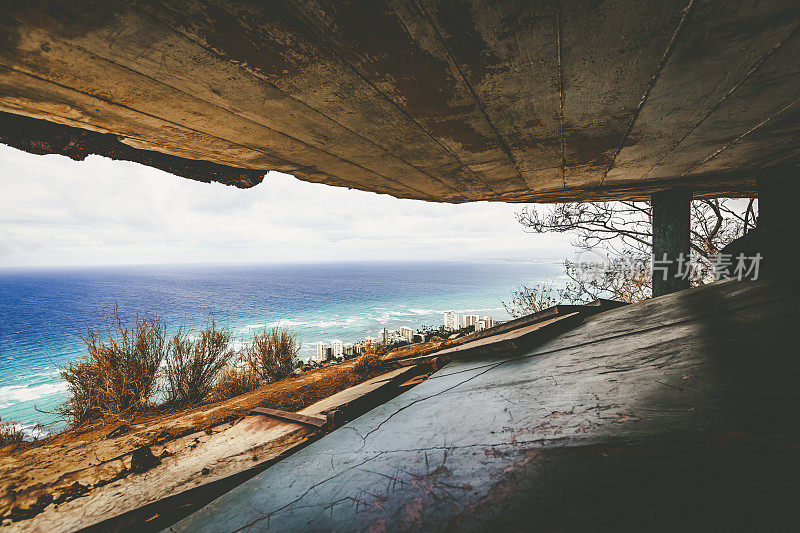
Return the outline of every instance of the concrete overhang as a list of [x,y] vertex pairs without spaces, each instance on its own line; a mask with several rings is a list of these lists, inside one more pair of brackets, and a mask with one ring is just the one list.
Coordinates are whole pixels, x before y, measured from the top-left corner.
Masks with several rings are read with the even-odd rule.
[[116,2],[43,0],[27,2],[4,2],[0,30],[0,124],[0,141],[36,153],[63,153],[79,159],[91,153],[141,162],[191,178],[249,187],[258,183],[266,170],[283,171],[304,180],[424,200],[445,202],[490,201],[526,202],[646,199],[652,192],[679,185],[690,185],[699,197],[755,195],[755,177],[776,167],[796,166],[800,157],[800,3],[794,0],[750,1],[694,0],[538,1],[243,1],[123,0]]

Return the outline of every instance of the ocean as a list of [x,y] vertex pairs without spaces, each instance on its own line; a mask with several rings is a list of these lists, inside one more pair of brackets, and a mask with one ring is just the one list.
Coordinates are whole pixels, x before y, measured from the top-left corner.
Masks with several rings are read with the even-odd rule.
[[444,311],[453,310],[493,316],[497,321],[509,318],[502,305],[520,285],[557,279],[563,270],[560,262],[463,262],[409,263],[374,263],[235,266],[229,265],[172,265],[60,269],[0,270],[0,420],[19,423],[31,436],[37,423],[56,431],[65,425],[54,412],[66,396],[65,383],[60,379],[58,367],[82,356],[87,328],[104,328],[104,319],[116,309],[130,319],[145,311],[157,314],[166,324],[170,335],[179,325],[195,329],[211,322],[231,330],[235,340],[241,344],[261,329],[279,324],[294,329],[302,343],[300,358],[309,358],[315,351],[316,342],[337,339],[355,343],[368,335],[376,337],[383,328],[441,326]]

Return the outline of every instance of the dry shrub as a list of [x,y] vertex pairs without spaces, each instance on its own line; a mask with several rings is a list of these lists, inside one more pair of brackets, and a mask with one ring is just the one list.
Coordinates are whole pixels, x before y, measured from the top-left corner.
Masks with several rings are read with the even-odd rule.
[[155,391],[157,374],[164,356],[166,331],[159,319],[146,313],[129,326],[115,309],[113,319],[107,320],[106,328],[107,340],[103,339],[99,331],[89,330],[85,342],[88,353],[79,360],[60,367],[61,376],[67,382],[69,397],[59,410],[74,426],[110,414],[131,414],[145,410],[150,404],[150,400]]
[[260,381],[267,383],[277,381],[291,374],[300,348],[300,344],[295,333],[288,329],[276,327],[271,330],[266,330],[256,335],[245,349],[245,362]]
[[520,287],[512,293],[512,298],[510,302],[501,301],[505,309],[512,318],[518,318],[541,311],[556,305],[560,302],[559,293],[554,291],[551,283],[535,285],[531,287],[525,286]]
[[209,398],[217,380],[235,353],[230,347],[231,333],[223,329],[218,331],[213,321],[210,326],[200,332],[194,341],[180,328],[169,343],[166,359],[167,402],[178,405],[201,403]]
[[17,444],[23,442],[24,438],[24,434],[19,426],[13,423],[3,422],[0,419],[0,447],[12,444]]
[[353,368],[354,372],[359,375],[366,375],[374,372],[380,365],[380,356],[373,347],[370,347],[365,349],[363,354],[356,359]]
[[241,395],[256,389],[259,385],[259,379],[248,365],[239,364],[227,368],[223,370],[215,386],[213,393],[213,397],[215,401],[221,401]]

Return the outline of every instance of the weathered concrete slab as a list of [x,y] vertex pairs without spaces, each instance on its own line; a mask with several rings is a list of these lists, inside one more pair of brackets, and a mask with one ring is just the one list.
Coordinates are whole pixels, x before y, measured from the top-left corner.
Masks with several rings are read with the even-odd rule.
[[796,385],[800,363],[794,355],[798,287],[772,281],[733,282],[689,290],[603,313],[530,352],[514,358],[455,361],[412,390],[379,407],[274,466],[171,528],[176,531],[300,530],[579,529],[609,530],[742,529],[779,529],[794,517],[797,476],[800,472],[800,429],[797,418],[800,396]]
[[[288,455],[319,436],[318,427],[253,414],[150,447],[152,452],[161,459],[159,465],[144,473],[128,476],[125,472],[102,483],[97,483],[98,469],[116,467],[131,468],[130,453],[96,467],[68,473],[63,476],[62,485],[67,486],[74,481],[93,488],[81,497],[55,506],[51,504],[33,518],[12,523],[8,530],[18,531],[72,531],[88,527],[100,531],[123,529],[136,530],[154,530],[152,524],[170,524],[169,515],[182,516],[259,472],[281,457]],[[300,411],[301,416],[320,418],[324,426],[326,412],[333,409],[341,410],[344,416],[353,416],[366,410],[363,405],[374,405],[385,400],[385,394],[396,394],[396,386],[417,370],[405,367],[390,371],[321,400]]]
[[[698,196],[755,194],[754,177],[765,168],[798,163],[797,104],[800,4],[792,0],[749,0],[732,4],[721,0],[495,1],[257,1],[187,0],[99,3],[88,0],[42,0],[6,4],[0,26],[0,111],[120,137],[116,142],[98,142],[85,147],[90,152],[139,161],[202,180],[198,167],[214,175],[205,179],[251,187],[267,169],[287,172],[305,180],[431,201],[556,201],[646,198],[653,192],[678,185],[692,186]],[[51,143],[33,133],[24,138],[0,131],[0,139],[24,150],[70,154],[72,143]],[[213,163],[194,165],[136,150]]]

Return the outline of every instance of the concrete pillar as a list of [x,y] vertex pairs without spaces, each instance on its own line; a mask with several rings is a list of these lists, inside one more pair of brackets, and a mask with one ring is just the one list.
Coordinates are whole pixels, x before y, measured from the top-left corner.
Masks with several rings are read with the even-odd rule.
[[797,203],[800,196],[800,169],[792,164],[766,170],[757,176],[758,210],[757,238],[749,246],[754,249],[748,251],[752,256],[756,251],[763,256],[762,273],[780,275],[785,273],[796,280],[797,274],[797,266],[800,262],[800,251],[797,244],[800,233],[800,217],[797,212]]
[[678,258],[682,255],[688,263],[690,248],[690,206],[692,198],[692,192],[686,188],[675,188],[655,193],[651,196],[652,212],[653,253],[654,257],[653,274],[653,296],[655,297],[688,288],[690,283],[688,278],[676,277],[679,266]]

